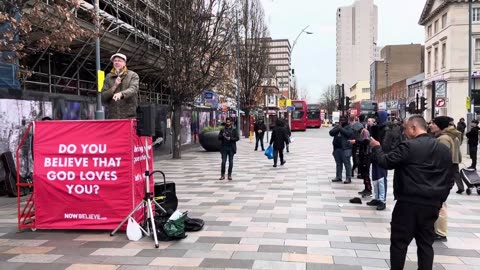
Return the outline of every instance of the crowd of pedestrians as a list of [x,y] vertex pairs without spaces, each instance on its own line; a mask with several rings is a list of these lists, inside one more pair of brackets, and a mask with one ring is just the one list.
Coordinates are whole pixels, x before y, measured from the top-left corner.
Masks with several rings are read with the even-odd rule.
[[[414,115],[402,122],[399,118],[389,122],[387,112],[379,111],[371,118],[360,117],[356,122],[341,117],[338,125],[330,130],[330,134],[333,138],[333,156],[336,163],[336,176],[332,181],[350,184],[352,177],[357,169],[357,178],[363,179],[364,189],[358,193],[364,198],[374,196],[374,198],[366,204],[380,210],[386,209],[386,203],[388,170],[394,170],[393,185],[393,192],[396,203],[392,214],[391,231],[391,246],[390,251],[391,269],[403,269],[408,246],[412,240],[416,239],[419,269],[432,269],[433,259],[433,250],[432,246],[434,241],[447,241],[448,223],[447,198],[453,186],[457,186],[456,193],[461,194],[466,190],[459,169],[462,159],[460,146],[466,136],[472,164],[466,169],[476,171],[479,129],[477,120],[472,120],[470,131],[466,132],[465,118],[461,118],[455,127],[454,119],[447,116],[440,116],[427,123],[422,116]],[[343,166],[346,170],[344,182],[342,179]],[[349,164],[353,160],[353,167]]]

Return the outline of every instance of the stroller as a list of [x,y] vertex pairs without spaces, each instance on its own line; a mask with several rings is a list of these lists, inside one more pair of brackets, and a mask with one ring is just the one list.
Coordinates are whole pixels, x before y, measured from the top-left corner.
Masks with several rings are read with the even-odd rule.
[[475,187],[478,195],[480,195],[480,175],[474,170],[464,169],[460,169],[460,174],[462,179],[466,185],[466,191],[467,195],[471,195],[471,188]]

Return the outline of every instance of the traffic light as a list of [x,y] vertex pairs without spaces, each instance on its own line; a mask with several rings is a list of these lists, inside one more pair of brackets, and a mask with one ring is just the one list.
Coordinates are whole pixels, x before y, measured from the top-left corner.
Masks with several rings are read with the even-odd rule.
[[343,99],[339,99],[338,101],[337,99],[337,110],[339,111],[343,111],[344,105],[344,101]]
[[345,97],[345,110],[349,110],[351,106],[351,102],[349,97],[347,97],[349,96]]
[[427,99],[425,97],[421,97],[420,100],[420,112],[424,112],[426,110],[427,106]]
[[410,113],[408,114],[416,114],[416,105],[414,101],[413,101],[409,103],[407,111]]

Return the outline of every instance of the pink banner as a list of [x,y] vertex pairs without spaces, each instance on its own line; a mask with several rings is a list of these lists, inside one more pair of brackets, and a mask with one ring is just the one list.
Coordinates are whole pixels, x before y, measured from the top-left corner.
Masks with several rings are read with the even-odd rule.
[[[144,149],[145,139],[136,136],[135,125],[135,120],[115,120],[111,121],[43,121],[35,123],[34,136],[34,190],[36,229],[114,229],[144,197],[144,174],[146,167],[146,157]],[[138,221],[143,217],[143,210],[139,210],[135,216]],[[150,171],[154,162],[150,158]],[[153,191],[153,177],[150,185]],[[150,146],[149,155],[153,157]],[[150,137],[147,143],[151,143]]]

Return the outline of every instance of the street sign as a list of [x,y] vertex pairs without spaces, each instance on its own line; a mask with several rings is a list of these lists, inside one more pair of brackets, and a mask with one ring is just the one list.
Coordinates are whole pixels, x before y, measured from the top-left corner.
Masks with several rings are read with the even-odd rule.
[[287,99],[286,104],[286,106],[292,106],[292,100],[291,99]]
[[295,109],[295,107],[293,106],[288,106],[287,109],[287,111],[294,111]]
[[471,101],[470,97],[467,96],[466,99],[466,109],[469,110],[471,109]]
[[435,102],[435,106],[439,108],[442,108],[446,106],[446,99],[442,97],[437,97],[439,98],[436,98]]
[[447,88],[446,90],[447,84],[447,82],[445,81],[436,81],[435,86],[435,97],[438,98],[444,98],[448,97],[446,95]]

